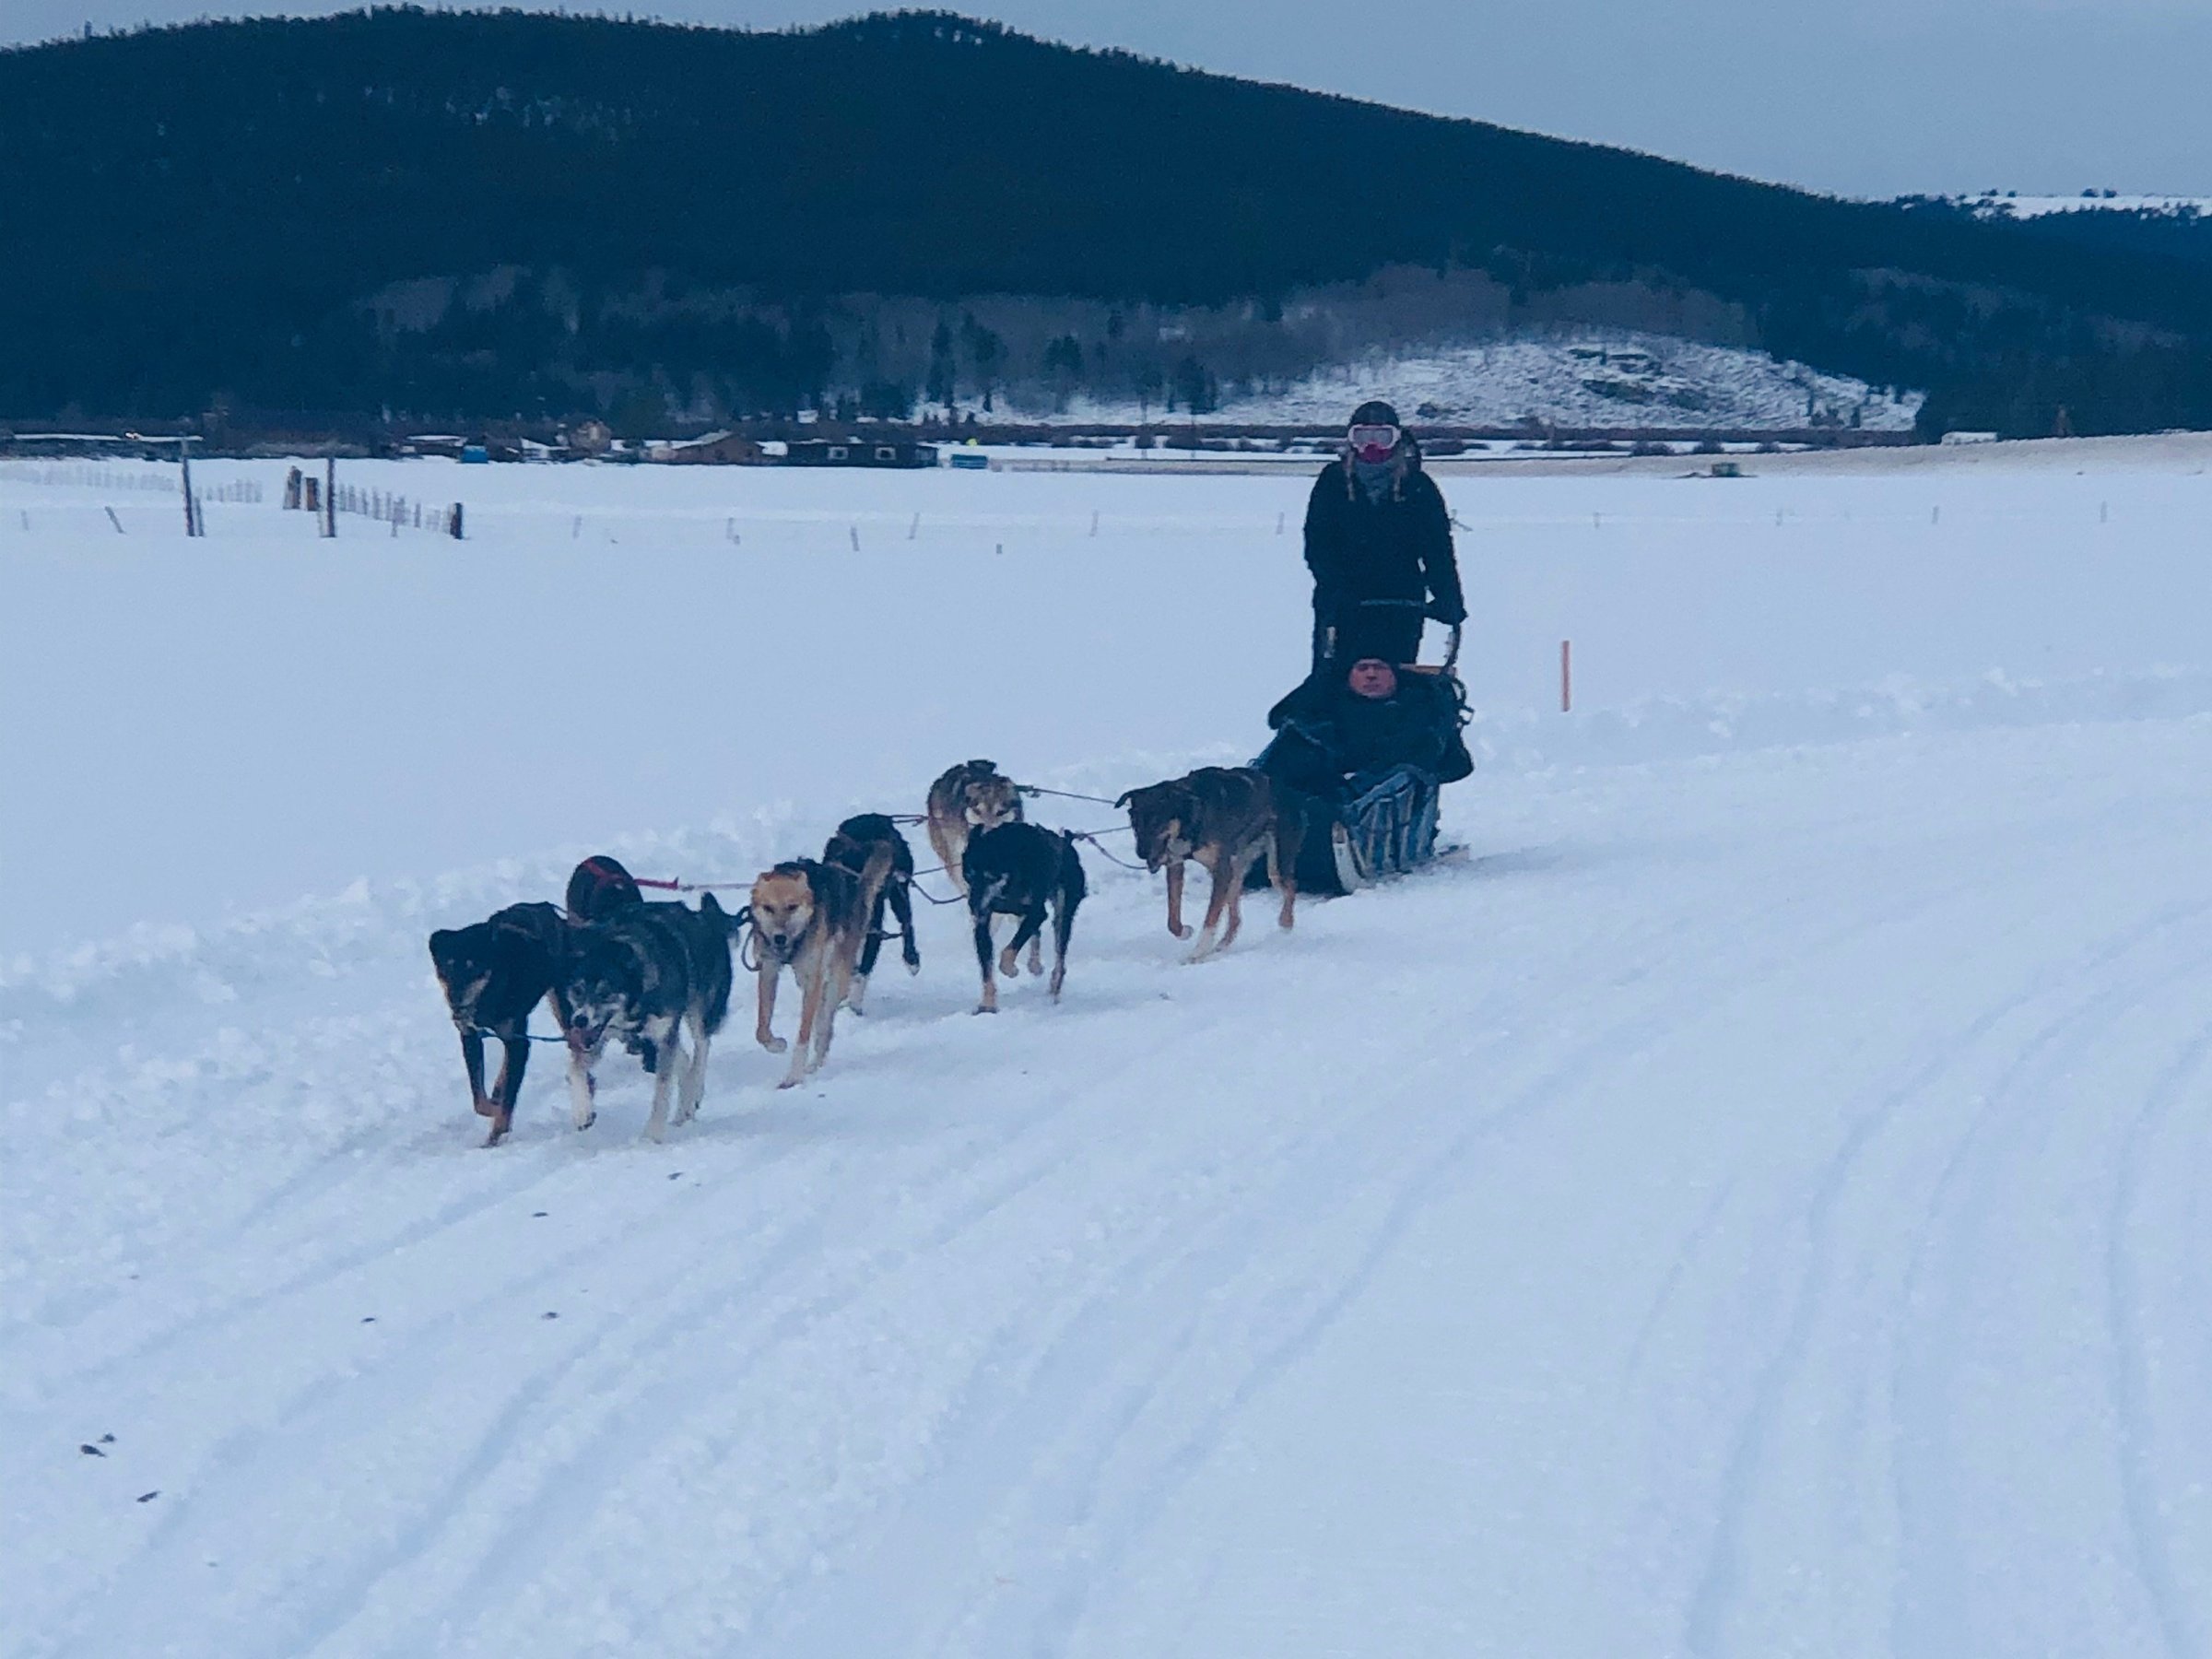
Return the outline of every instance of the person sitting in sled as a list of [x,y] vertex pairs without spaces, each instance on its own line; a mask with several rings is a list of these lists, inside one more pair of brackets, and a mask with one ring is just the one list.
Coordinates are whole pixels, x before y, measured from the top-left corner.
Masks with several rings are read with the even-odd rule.
[[1469,777],[1474,764],[1461,735],[1463,710],[1457,682],[1447,675],[1426,674],[1394,665],[1363,639],[1347,668],[1322,667],[1268,712],[1275,736],[1254,763],[1293,796],[1309,802],[1299,879],[1301,891],[1338,891],[1426,862],[1433,854],[1441,784]]
[[1371,400],[1358,406],[1350,419],[1344,453],[1322,472],[1311,492],[1304,525],[1304,555],[1314,582],[1312,661],[1315,670],[1332,659],[1348,660],[1340,643],[1355,629],[1373,654],[1393,665],[1417,660],[1425,618],[1456,628],[1465,617],[1448,509],[1437,486],[1421,466],[1419,450],[1389,404]]

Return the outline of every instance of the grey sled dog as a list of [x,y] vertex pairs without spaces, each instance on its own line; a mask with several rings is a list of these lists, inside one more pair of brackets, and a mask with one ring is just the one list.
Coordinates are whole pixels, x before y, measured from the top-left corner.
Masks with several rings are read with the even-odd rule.
[[925,799],[924,823],[928,839],[947,876],[962,897],[966,896],[965,851],[971,834],[1024,819],[1018,787],[988,759],[975,758],[950,768],[934,782]]
[[[726,1017],[734,979],[730,947],[734,922],[710,892],[696,912],[680,902],[631,904],[600,920],[573,926],[554,993],[569,1049],[569,1077],[574,1126],[582,1131],[595,1121],[595,1068],[611,1036],[637,1055],[656,1082],[646,1137],[659,1141],[670,1121],[681,1125],[694,1116],[700,1102],[711,1040]],[[673,1119],[668,1109],[672,1089],[677,1097]],[[688,1053],[678,1039],[688,1030]]]

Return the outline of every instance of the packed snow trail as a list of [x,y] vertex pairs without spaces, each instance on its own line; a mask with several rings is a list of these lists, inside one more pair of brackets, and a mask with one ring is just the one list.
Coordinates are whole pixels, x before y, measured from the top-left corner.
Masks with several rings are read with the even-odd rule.
[[[617,1064],[596,1129],[570,1132],[557,1054],[536,1053],[512,1145],[486,1152],[423,947],[428,931],[558,891],[577,855],[607,849],[651,875],[747,876],[861,807],[911,806],[945,762],[990,753],[1030,781],[1097,794],[1251,751],[1258,715],[1303,663],[1298,479],[472,468],[468,541],[312,537],[305,515],[224,501],[188,548],[171,503],[0,477],[0,1655],[934,1654],[2158,1654],[2212,1653],[2212,1375],[2204,1171],[2212,1166],[2212,568],[2203,557],[2207,440],[1905,452],[1747,479],[1448,478],[1477,606],[1465,654],[1482,770],[1445,805],[1471,860],[1267,925],[1206,967],[1182,967],[1155,883],[1095,861],[1060,1007],[1024,975],[985,1021],[957,912],[925,910],[923,976],[886,973],[814,1087],[780,1096],[738,1000],[696,1125],[644,1147],[645,1079]],[[762,678],[781,595],[848,612],[841,674]],[[441,500],[460,469],[372,463],[355,481]],[[980,591],[1024,624],[961,646]],[[1544,711],[1571,636],[1578,712]],[[578,638],[578,595],[606,593],[614,627]],[[279,463],[210,464],[213,485],[281,477]],[[622,607],[680,593],[680,629]]]
[[421,912],[489,908],[481,890],[368,896],[267,932],[257,974],[229,935],[90,979],[67,1004],[12,984],[3,1458],[10,1655],[811,1654],[2204,1653],[2212,1634],[2212,1344],[2206,1335],[2202,1171],[2212,1165],[2212,718],[2160,717],[1886,737],[1476,782],[1450,793],[1446,820],[1475,857],[1247,934],[1215,964],[1182,967],[1152,883],[1096,863],[1059,1008],[1025,975],[984,1020],[955,912],[925,914],[923,975],[887,973],[811,1088],[781,1096],[739,1010],[716,1049],[703,1116],[663,1147],[640,1144],[645,1080],[619,1071],[592,1132],[566,1128],[558,1065],[540,1053],[509,1147],[485,1152],[421,947]]

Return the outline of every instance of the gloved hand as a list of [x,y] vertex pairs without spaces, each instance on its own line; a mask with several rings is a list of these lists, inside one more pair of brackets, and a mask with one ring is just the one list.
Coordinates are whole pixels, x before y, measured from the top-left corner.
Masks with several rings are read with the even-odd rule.
[[1425,608],[1425,616],[1445,626],[1458,626],[1464,623],[1466,614],[1463,606],[1441,600],[1431,600]]

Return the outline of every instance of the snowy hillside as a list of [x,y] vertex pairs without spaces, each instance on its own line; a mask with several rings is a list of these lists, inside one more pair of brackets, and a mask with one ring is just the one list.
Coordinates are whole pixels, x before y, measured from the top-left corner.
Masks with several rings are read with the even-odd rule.
[[1989,193],[1979,196],[1949,198],[1984,216],[2031,218],[2056,213],[2093,212],[2212,213],[2212,198],[2146,194],[2090,194],[2070,196]]
[[[1335,424],[1365,396],[1383,395],[1411,422],[1500,428],[1524,423],[1579,428],[1645,428],[1665,429],[1794,429],[1815,426],[1860,426],[1871,430],[1909,430],[1923,400],[1919,393],[1891,393],[1756,352],[1645,334],[1613,333],[1504,339],[1477,345],[1366,358],[1277,388],[1224,387],[1220,406],[1199,422],[1253,425]],[[1126,424],[1160,416],[1159,406],[1078,400],[1066,410],[1067,418]]]
[[[717,1043],[699,1123],[646,1146],[643,1077],[615,1064],[595,1128],[569,1130],[552,1053],[537,1056],[509,1146],[482,1151],[423,935],[557,888],[574,856],[606,847],[650,875],[742,878],[864,805],[910,811],[942,765],[987,753],[1030,781],[1096,794],[1250,749],[1304,649],[1298,478],[358,465],[359,486],[468,505],[468,543],[342,518],[335,544],[274,501],[210,501],[206,540],[186,544],[174,498],[87,474],[0,472],[0,1655],[1430,1655],[2198,1653],[2212,1639],[2212,1372],[2203,1172],[2212,1166],[2212,579],[2202,555],[2212,440],[2015,465],[2006,445],[1910,471],[1692,478],[1455,477],[1479,771],[1444,807],[1468,859],[1253,930],[1218,962],[1183,967],[1154,881],[1095,858],[1061,1006],[1021,978],[983,1020],[956,912],[924,907],[922,975],[886,974],[812,1086],[782,1095],[740,1011]],[[1576,712],[1557,712],[1557,644],[1575,641]],[[205,468],[211,489],[282,477],[244,464]],[[1050,821],[1106,826],[1108,808],[1056,800]]]

